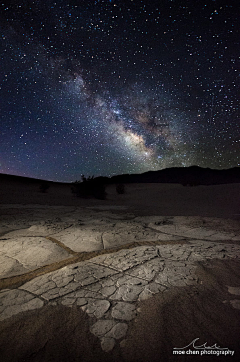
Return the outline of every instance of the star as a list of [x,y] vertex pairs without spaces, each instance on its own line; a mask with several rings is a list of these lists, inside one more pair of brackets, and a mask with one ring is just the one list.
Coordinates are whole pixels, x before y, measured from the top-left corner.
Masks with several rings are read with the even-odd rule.
[[152,2],[116,1],[92,1],[61,3],[51,1],[33,2],[29,5],[22,1],[8,2],[3,0],[0,6],[1,26],[1,74],[0,87],[1,107],[0,172],[59,181],[74,181],[82,175],[109,176],[124,173],[137,173],[169,167],[198,165],[203,167],[224,168],[239,166],[238,76],[237,61],[239,56],[237,6],[224,1],[220,4],[214,1],[206,2],[201,0],[196,3],[177,1]]

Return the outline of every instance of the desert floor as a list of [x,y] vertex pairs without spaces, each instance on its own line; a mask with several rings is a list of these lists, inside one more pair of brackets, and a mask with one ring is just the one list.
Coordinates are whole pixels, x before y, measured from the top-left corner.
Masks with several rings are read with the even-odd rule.
[[20,183],[13,180],[1,184],[0,195],[0,361],[121,361],[126,362],[149,361],[240,361],[240,355],[240,191],[240,184],[189,187],[173,184],[127,184],[125,194],[117,195],[114,185],[107,186],[107,200],[79,199],[72,194],[69,185],[52,185],[46,193],[41,193],[37,183]]

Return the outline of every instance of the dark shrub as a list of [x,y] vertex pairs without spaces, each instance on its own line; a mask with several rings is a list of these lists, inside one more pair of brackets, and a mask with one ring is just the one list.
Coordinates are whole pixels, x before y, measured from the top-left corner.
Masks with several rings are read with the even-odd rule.
[[194,181],[193,182],[185,183],[182,184],[183,186],[188,187],[192,187],[199,186],[199,183]]
[[106,199],[105,185],[100,181],[95,179],[94,180],[94,176],[86,178],[83,174],[81,177],[81,181],[78,181],[74,182],[71,188],[72,192],[78,197],[85,198],[89,198],[94,197],[98,199],[102,199],[102,200]]
[[98,199],[104,200],[106,199],[106,195],[107,195],[105,191],[105,185],[101,182],[96,182],[94,183],[93,181],[93,185],[92,192],[94,197]]
[[118,194],[124,194],[125,192],[125,185],[123,184],[117,184],[116,186],[116,190]]
[[49,189],[50,185],[48,182],[43,182],[39,187],[40,192],[44,193]]

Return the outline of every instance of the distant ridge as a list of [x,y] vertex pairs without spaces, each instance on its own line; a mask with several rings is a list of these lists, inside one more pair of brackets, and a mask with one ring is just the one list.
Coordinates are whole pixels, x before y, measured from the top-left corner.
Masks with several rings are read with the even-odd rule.
[[[192,166],[188,167],[176,167],[155,171],[150,171],[140,174],[125,174],[108,177],[96,177],[95,179],[107,184],[124,183],[173,183],[182,184],[186,186],[205,185],[213,185],[235,183],[240,183],[240,167],[236,167],[228,169],[220,169],[222,170],[208,168],[204,168],[197,166]],[[37,179],[26,177],[3,174],[0,173],[0,181],[13,181],[23,183],[40,183],[46,180]],[[68,184],[62,182],[46,181],[52,184]]]
[[49,182],[47,183],[52,184],[56,183],[59,184],[63,184],[65,183],[54,181],[50,181],[42,179],[38,179],[29,177],[14,175],[0,173],[0,182],[3,181],[16,182],[26,184],[32,184],[36,183],[37,184],[45,182]]
[[207,168],[202,168],[198,166],[191,166],[189,167],[176,167],[155,171],[150,171],[140,174],[126,174],[122,175],[114,176],[109,179],[110,183],[179,183],[185,185],[212,185],[234,183],[240,183],[240,168],[238,167],[228,169],[224,169],[220,170]]

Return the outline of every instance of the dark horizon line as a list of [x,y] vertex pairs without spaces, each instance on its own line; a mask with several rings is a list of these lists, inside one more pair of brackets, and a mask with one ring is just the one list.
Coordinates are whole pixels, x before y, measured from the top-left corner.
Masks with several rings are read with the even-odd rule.
[[[109,180],[120,177],[129,176],[139,176],[144,175],[150,173],[156,173],[168,170],[175,169],[194,169],[192,168],[198,169],[216,171],[227,171],[235,169],[240,169],[240,166],[236,166],[228,168],[219,168],[203,167],[195,165],[190,165],[192,166],[184,166],[168,167],[163,169],[155,170],[150,170],[140,173],[128,173],[120,174],[109,176],[97,176],[93,178],[96,179],[109,179]],[[72,181],[57,181],[46,179],[42,179],[33,177],[25,176],[15,174],[1,173],[0,171],[0,178],[5,178],[3,177],[12,178],[20,178],[21,180],[28,179],[26,180],[31,180],[35,182],[48,182],[62,184],[70,184],[80,180],[80,179],[83,174],[80,175],[79,179]],[[93,176],[91,175],[87,175],[87,177],[89,176]]]

